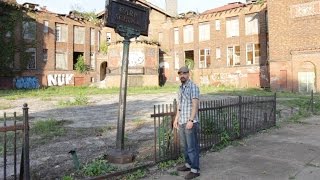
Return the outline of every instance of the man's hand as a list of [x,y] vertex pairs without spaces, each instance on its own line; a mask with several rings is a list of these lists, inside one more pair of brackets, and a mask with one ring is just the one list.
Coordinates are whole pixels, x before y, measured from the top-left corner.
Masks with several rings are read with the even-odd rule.
[[177,129],[178,129],[178,122],[176,118],[173,123],[173,127]]
[[192,121],[188,121],[186,125],[186,129],[192,129],[193,126],[193,122]]

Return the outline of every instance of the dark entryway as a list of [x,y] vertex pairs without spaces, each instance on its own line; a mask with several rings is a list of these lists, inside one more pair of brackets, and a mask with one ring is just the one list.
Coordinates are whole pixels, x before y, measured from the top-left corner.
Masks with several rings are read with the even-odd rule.
[[75,70],[75,65],[77,62],[77,60],[79,56],[83,56],[84,54],[84,52],[73,52],[73,70]]

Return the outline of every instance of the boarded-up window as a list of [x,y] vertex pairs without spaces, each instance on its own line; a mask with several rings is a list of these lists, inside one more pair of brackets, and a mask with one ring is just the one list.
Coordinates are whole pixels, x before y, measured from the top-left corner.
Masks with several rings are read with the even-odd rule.
[[216,31],[220,31],[221,27],[221,21],[219,20],[215,20],[215,25]]
[[299,88],[299,92],[312,92],[310,91],[315,90],[315,73],[313,72],[298,72]]
[[68,26],[64,24],[62,24],[56,23],[55,31],[56,41],[59,42],[67,42],[68,38]]
[[96,53],[92,52],[90,54],[90,68],[93,70],[95,70],[95,54]]
[[48,49],[43,49],[43,61],[45,61],[45,63],[48,59]]
[[77,44],[84,44],[85,40],[85,28],[83,27],[78,26],[74,26],[74,43]]
[[199,41],[205,41],[210,40],[210,24],[207,22],[203,23],[200,23],[199,26]]
[[43,31],[44,33],[48,33],[49,26],[49,22],[45,20],[43,23],[44,27],[43,25]]
[[179,44],[179,28],[174,28],[174,42],[175,44]]
[[257,13],[253,13],[255,14],[246,15],[245,20],[245,27],[246,35],[254,35],[259,33],[259,14]]
[[36,36],[36,22],[34,21],[24,21],[23,24],[23,38],[26,39],[31,40],[35,40]]
[[65,70],[69,69],[67,67],[67,58],[66,53],[62,52],[56,52],[56,59],[55,68],[58,70]]
[[175,52],[175,57],[174,62],[175,62],[174,66],[176,70],[179,69],[179,60],[180,62],[179,57],[179,53],[177,52]]
[[220,47],[217,47],[216,50],[216,59],[220,59],[221,57],[221,51]]
[[226,19],[226,27],[227,35],[225,36],[230,37],[234,37],[239,36],[239,18],[238,16],[236,17],[231,17]]
[[95,45],[95,30],[96,29],[92,28],[90,30],[90,41],[91,39],[90,43],[91,45]]
[[193,42],[193,31],[194,33],[193,29],[193,25],[186,25],[183,30],[184,32],[183,31],[184,35],[184,43],[189,43]]

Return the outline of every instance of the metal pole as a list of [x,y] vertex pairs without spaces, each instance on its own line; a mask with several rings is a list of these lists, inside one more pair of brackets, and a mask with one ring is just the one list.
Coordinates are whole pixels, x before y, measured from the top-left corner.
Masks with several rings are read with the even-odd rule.
[[126,36],[123,42],[123,54],[121,72],[120,92],[119,97],[119,104],[118,119],[117,130],[116,145],[116,149],[119,150],[123,151],[124,149],[124,138],[125,122],[126,104],[127,88],[128,68],[129,47],[130,43],[130,38]]
[[28,109],[29,109],[27,104],[26,103],[23,105],[23,109],[24,125],[24,142],[23,146],[24,156],[23,162],[24,166],[24,174],[23,179],[25,180],[29,180],[30,178],[30,169],[29,162],[30,164],[29,153],[29,124],[28,113]]

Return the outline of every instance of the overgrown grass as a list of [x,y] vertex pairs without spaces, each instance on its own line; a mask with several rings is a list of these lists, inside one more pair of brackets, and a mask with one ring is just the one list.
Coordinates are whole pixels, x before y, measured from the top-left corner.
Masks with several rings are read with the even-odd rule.
[[88,105],[89,103],[89,98],[86,96],[82,94],[80,94],[76,96],[74,100],[69,100],[65,101],[61,100],[58,102],[58,105],[61,107],[78,106]]
[[63,121],[58,121],[53,119],[50,119],[46,120],[41,120],[34,123],[31,127],[31,133],[32,133],[46,139],[50,139],[54,137],[61,136],[65,134],[65,130],[63,127]]
[[[118,94],[120,89],[118,88],[108,88],[104,89],[93,87],[84,86],[82,87],[77,87],[66,86],[62,87],[50,87],[41,89],[25,90],[0,90],[0,97],[3,97],[8,100],[15,100],[15,99],[31,97],[36,97],[46,99],[50,97],[63,96],[76,96],[80,94],[90,95],[103,94]],[[178,88],[178,85],[167,85],[169,86],[157,87],[159,86],[153,87],[128,87],[128,94],[150,94],[159,93],[176,92]]]
[[162,162],[161,161],[158,165],[158,169],[162,170],[166,170],[177,165],[178,164],[180,164],[184,162],[184,157],[180,156],[178,159],[174,160],[170,160]]

